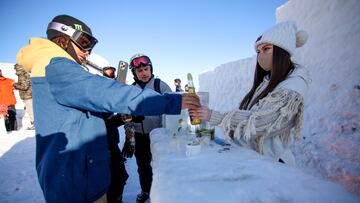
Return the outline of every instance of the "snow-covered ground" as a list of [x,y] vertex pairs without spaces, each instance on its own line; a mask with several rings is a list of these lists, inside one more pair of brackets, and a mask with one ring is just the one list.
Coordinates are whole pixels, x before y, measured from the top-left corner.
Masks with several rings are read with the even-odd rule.
[[[305,116],[303,132],[303,139],[295,149],[297,162],[299,167],[313,174],[342,184],[350,191],[360,194],[360,60],[358,48],[360,44],[360,0],[335,0],[331,1],[325,0],[291,0],[278,8],[276,13],[277,21],[292,20],[296,21],[299,29],[306,30],[309,35],[308,42],[296,52],[294,59],[297,63],[305,66],[310,73],[311,81],[305,107]],[[224,64],[212,70],[199,75],[200,91],[210,91],[210,108],[222,111],[228,111],[239,106],[241,100],[251,87],[253,78],[256,56]]]
[[[156,203],[167,202],[191,203],[206,202],[269,202],[276,203],[280,201],[285,202],[340,202],[355,203],[360,201],[358,197],[346,191],[339,185],[325,181],[307,174],[298,169],[279,164],[250,150],[238,148],[233,148],[228,152],[221,154],[215,152],[220,148],[213,143],[211,147],[204,148],[199,156],[187,159],[182,149],[186,146],[180,146],[180,150],[174,150],[174,143],[166,144],[171,136],[158,129],[154,137],[158,138],[152,144],[157,148],[153,151],[154,159],[154,187],[151,195]],[[22,129],[0,136],[0,203],[27,202],[45,202],[37,178],[35,167],[35,131]],[[125,187],[124,196],[124,202],[128,203],[135,202],[136,196],[140,190],[136,168],[135,158],[127,160],[126,167],[130,176]],[[23,110],[18,110],[18,120],[26,123],[29,119]],[[120,127],[121,140],[124,141],[124,130]],[[198,189],[205,186],[206,190]],[[232,188],[230,193],[229,188]]]
[[[7,134],[0,135],[0,203],[17,203],[38,202],[40,203],[45,202],[40,186],[38,182],[35,167],[35,130],[28,130],[24,127],[17,131],[13,131]],[[126,169],[129,174],[129,178],[125,187],[123,200],[127,203],[135,202],[136,196],[140,191],[140,186],[139,186],[136,162],[134,156],[132,159],[128,159],[126,163]],[[27,115],[23,116],[25,111],[18,109],[18,119],[25,123],[29,122]],[[119,127],[119,132],[124,135],[123,127]],[[122,147],[123,143],[118,144]],[[120,139],[123,141],[124,137]]]
[[37,179],[35,168],[35,146],[34,131],[19,130],[5,135],[0,135],[0,141],[1,145],[0,150],[0,170],[1,174],[0,179],[0,202],[45,202],[39,185]]
[[[305,120],[303,132],[304,139],[295,149],[299,168],[319,178],[323,178],[340,183],[349,191],[356,193],[360,203],[360,79],[360,60],[358,49],[360,38],[360,1],[356,0],[316,0],[290,0],[276,11],[277,21],[289,20],[296,20],[299,28],[306,30],[309,34],[309,42],[297,52],[295,58],[298,63],[304,65],[308,68],[312,80],[305,110]],[[44,202],[35,172],[35,148],[34,131],[26,131],[29,121],[24,114],[22,102],[17,94],[18,102],[17,106],[20,130],[4,135],[0,135],[0,202]],[[227,111],[238,106],[243,96],[250,88],[254,70],[255,56],[237,61],[224,64],[199,76],[200,91],[210,91],[210,107],[222,111]],[[124,198],[125,202],[134,202],[136,195],[140,191],[137,176],[135,159],[131,158],[126,164],[130,177],[125,188]],[[0,63],[4,75],[16,79],[11,64]],[[274,170],[274,176],[279,176]],[[245,199],[239,198],[239,202]]]

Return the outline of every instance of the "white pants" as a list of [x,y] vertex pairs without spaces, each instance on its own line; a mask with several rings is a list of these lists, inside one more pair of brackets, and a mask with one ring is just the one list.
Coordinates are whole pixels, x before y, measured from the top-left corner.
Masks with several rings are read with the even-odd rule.
[[6,135],[7,133],[5,125],[5,121],[4,117],[0,114],[0,137],[2,135]]
[[23,100],[25,104],[26,110],[26,111],[28,114],[30,118],[30,122],[33,124],[34,123],[33,108],[32,99],[26,99],[28,100]]

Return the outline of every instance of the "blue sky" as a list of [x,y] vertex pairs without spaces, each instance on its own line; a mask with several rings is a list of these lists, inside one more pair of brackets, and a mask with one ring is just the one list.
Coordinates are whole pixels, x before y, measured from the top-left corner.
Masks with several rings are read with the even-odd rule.
[[[0,42],[1,46],[0,53],[0,62],[16,63],[16,52],[23,46],[27,44],[30,37],[46,37],[46,26],[54,16],[61,14],[71,15],[87,23],[92,29],[93,34],[99,41],[93,51],[107,59],[111,65],[117,67],[119,59],[127,61],[135,53],[141,52],[147,54],[152,60],[154,68],[154,74],[169,84],[173,88],[173,78],[181,78],[184,86],[187,72],[191,72],[195,78],[195,84],[197,84],[197,77],[200,73],[214,68],[221,64],[240,59],[250,57],[255,54],[253,46],[254,40],[267,28],[276,23],[275,14],[276,8],[284,4],[286,0],[196,0],[153,0],[140,0],[136,1],[114,0],[91,1],[73,0],[1,0],[0,5]],[[132,74],[128,72],[128,79],[132,81]]]

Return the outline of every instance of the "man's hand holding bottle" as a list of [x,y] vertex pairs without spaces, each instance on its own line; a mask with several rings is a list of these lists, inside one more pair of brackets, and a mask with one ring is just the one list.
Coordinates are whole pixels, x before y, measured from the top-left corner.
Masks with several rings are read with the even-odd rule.
[[193,95],[188,93],[184,93],[183,95],[182,93],[182,107],[180,108],[184,109],[188,108],[189,110],[196,109],[200,108],[201,107],[200,102],[200,100],[198,96],[197,95]]

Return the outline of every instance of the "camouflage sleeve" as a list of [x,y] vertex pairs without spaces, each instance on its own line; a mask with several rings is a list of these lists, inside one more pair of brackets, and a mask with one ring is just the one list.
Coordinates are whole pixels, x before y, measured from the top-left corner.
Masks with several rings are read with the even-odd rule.
[[31,84],[30,85],[30,80],[25,76],[24,75],[20,75],[18,79],[18,82],[14,83],[14,87],[15,89],[25,91],[29,89]]

